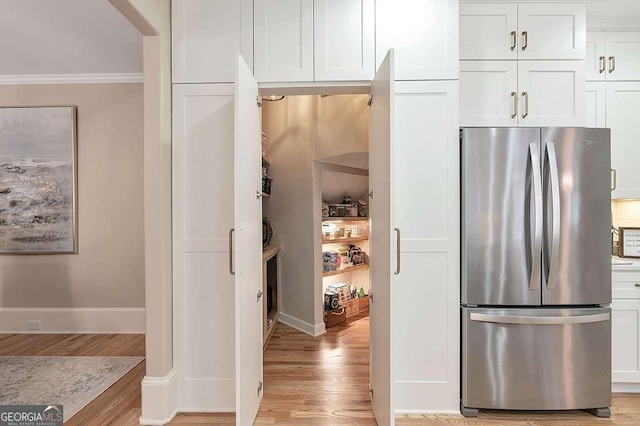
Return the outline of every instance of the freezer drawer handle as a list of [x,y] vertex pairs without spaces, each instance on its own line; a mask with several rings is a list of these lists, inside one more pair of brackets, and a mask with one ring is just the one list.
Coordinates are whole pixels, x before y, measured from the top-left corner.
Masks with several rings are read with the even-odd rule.
[[605,313],[577,316],[570,316],[546,317],[507,315],[495,315],[475,313],[470,313],[470,320],[473,321],[493,323],[518,324],[547,325],[558,325],[571,324],[590,323],[601,322],[610,320],[610,313]]

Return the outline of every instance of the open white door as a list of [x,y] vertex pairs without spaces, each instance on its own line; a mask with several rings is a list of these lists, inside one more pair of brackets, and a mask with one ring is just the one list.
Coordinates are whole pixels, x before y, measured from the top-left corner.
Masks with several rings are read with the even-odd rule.
[[393,413],[391,409],[390,308],[390,290],[392,259],[391,200],[391,172],[394,95],[394,50],[390,50],[377,72],[371,86],[372,101],[369,119],[369,164],[370,188],[373,192],[370,202],[369,210],[371,225],[370,252],[371,301],[370,314],[370,379],[372,408],[378,425],[386,426],[394,423]]
[[[236,425],[251,425],[255,419],[262,397],[262,277],[262,268],[261,173],[261,134],[257,82],[242,57],[238,54],[237,59],[234,106],[234,238],[235,246],[233,263],[235,276],[235,356],[236,392]],[[219,182],[220,185],[226,185],[230,182]]]

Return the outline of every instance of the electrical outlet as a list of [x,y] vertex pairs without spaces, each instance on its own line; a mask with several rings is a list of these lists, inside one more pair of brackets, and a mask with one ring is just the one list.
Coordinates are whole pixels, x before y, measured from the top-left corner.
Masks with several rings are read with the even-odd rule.
[[27,329],[30,330],[41,330],[41,321],[39,320],[29,320],[27,324]]

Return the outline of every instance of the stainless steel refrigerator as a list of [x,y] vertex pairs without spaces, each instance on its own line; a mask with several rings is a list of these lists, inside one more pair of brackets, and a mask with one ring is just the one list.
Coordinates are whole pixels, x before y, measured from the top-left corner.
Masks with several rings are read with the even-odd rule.
[[611,286],[610,228],[611,224],[610,189],[610,130],[604,129],[570,128],[463,128],[461,132],[461,261],[462,369],[461,409],[465,416],[477,415],[477,409],[540,410],[591,409],[595,415],[608,416],[611,397]]

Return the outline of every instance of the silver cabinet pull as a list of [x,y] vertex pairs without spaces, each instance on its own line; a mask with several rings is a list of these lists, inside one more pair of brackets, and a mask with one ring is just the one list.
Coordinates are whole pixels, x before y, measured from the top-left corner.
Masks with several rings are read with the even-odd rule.
[[635,287],[638,288],[640,288],[640,283],[635,283]]
[[530,153],[533,179],[535,216],[534,243],[534,248],[533,250],[529,289],[532,290],[537,290],[537,284],[540,279],[540,271],[542,247],[543,211],[542,181],[540,169],[540,162],[539,149],[537,143],[530,143]]
[[511,119],[514,119],[517,115],[517,108],[518,110],[517,101],[517,93],[515,92],[511,92],[511,96],[513,97],[513,112],[511,116]]
[[400,229],[398,228],[394,228],[396,232],[396,248],[397,252],[396,257],[396,270],[393,274],[397,275],[400,273],[400,252],[401,248],[400,235]]
[[528,92],[524,91],[522,93],[523,98],[524,96],[525,107],[525,111],[523,115],[522,116],[523,119],[527,117],[529,113],[529,99]]
[[229,272],[231,275],[235,275],[234,267],[233,252],[233,234],[235,230],[236,229],[232,228],[229,231],[228,238],[229,260]]
[[515,50],[517,42],[517,32],[512,30],[510,34],[512,38],[512,44],[510,48],[511,51]]
[[547,290],[555,290],[555,280],[558,272],[560,251],[561,220],[560,215],[560,196],[559,173],[554,143],[547,143],[547,158],[551,183],[552,199],[552,222],[553,232],[552,236],[551,257],[547,282]]
[[615,169],[611,169],[612,179],[612,184],[611,191],[612,191],[616,190],[617,186],[617,170]]
[[603,73],[604,72],[606,68],[605,59],[606,59],[605,56],[601,56],[599,57],[600,65],[599,73]]
[[496,315],[476,313],[470,313],[470,320],[475,321],[493,323],[518,324],[547,325],[579,324],[601,322],[610,320],[610,313],[605,313],[586,315],[564,316],[546,316],[506,315]]
[[612,73],[615,69],[616,65],[615,64],[615,57],[613,56],[609,56],[608,61],[609,59],[609,73]]
[[528,31],[524,31],[523,30],[522,35],[524,39],[524,42],[522,48],[523,52],[528,46]]

